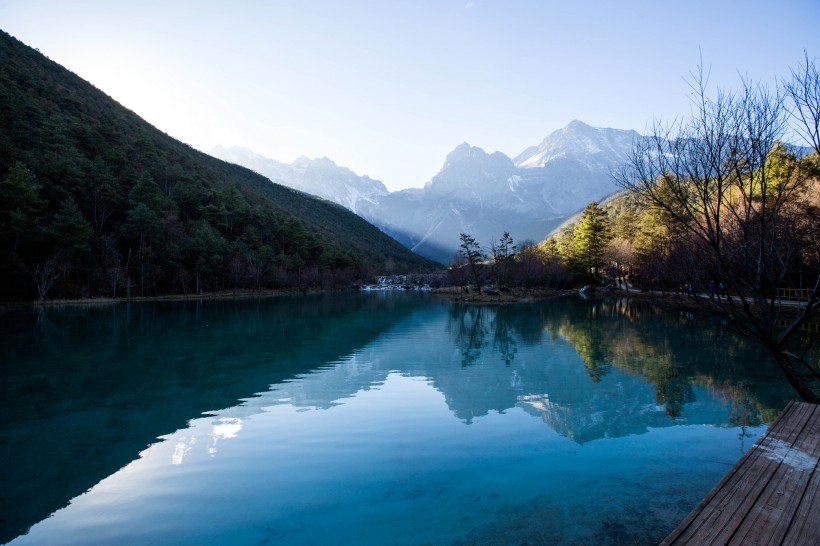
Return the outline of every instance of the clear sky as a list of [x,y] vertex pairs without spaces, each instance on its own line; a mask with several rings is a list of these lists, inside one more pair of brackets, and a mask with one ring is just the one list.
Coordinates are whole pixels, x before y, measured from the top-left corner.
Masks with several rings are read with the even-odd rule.
[[701,51],[713,83],[728,88],[736,86],[741,75],[771,83],[801,61],[804,48],[812,57],[820,55],[820,0],[801,0],[559,1],[487,0],[255,0],[0,0],[0,27],[87,80],[170,135],[206,152],[214,146],[244,146],[279,161],[292,162],[297,156],[328,157],[358,173],[382,180],[391,189],[421,186],[442,167],[446,154],[462,142],[514,156],[576,118],[597,127],[644,130],[654,118],[669,119],[689,111],[687,76],[697,66]]

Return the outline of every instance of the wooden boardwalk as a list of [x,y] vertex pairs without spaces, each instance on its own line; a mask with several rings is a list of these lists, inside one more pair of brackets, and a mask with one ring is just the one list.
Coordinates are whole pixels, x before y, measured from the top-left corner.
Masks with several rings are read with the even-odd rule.
[[820,545],[820,469],[817,462],[820,457],[820,405],[791,402],[767,431],[681,524],[663,541],[663,545],[697,544],[720,545],[728,544],[747,545],[757,544]]

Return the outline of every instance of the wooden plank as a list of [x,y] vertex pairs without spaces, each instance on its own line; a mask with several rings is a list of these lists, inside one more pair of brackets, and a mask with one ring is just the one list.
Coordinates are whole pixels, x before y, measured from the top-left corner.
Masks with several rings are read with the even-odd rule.
[[[721,480],[677,527],[671,534],[667,536],[661,544],[663,546],[675,543],[693,524],[696,519],[700,517],[719,492],[724,490],[726,484],[731,481],[737,479],[736,475],[747,459],[757,455],[755,449],[749,449]],[[770,426],[769,431],[779,427],[781,423],[787,420],[793,410],[793,402],[789,402],[786,407]],[[765,436],[757,441],[755,445],[761,442]]]
[[[692,529],[700,525],[700,523],[695,524],[695,519],[702,518],[704,513],[707,509],[715,501],[715,497],[722,491],[726,491],[726,484],[737,479],[737,474],[741,468],[750,457],[758,455],[753,447],[747,451],[741,458],[723,478],[676,528],[671,534],[667,536],[661,544],[661,546],[667,546],[678,542],[682,543],[686,543],[686,539],[681,537],[685,534],[691,533]],[[789,402],[786,407],[770,426],[769,431],[779,427],[781,423],[787,420],[793,410],[793,403]],[[755,446],[765,438],[765,435],[756,442]]]
[[771,481],[790,447],[789,443],[802,431],[793,426],[800,422],[797,418],[801,412],[795,411],[780,430],[775,430],[755,446],[757,456],[751,456],[739,470],[736,485],[726,489],[723,496],[719,495],[720,503],[716,503],[711,519],[704,520],[704,526],[691,537],[695,543],[707,542],[725,544],[729,542],[749,513],[756,505],[766,489],[771,485]]
[[[701,544],[726,544],[769,481],[780,462],[764,456],[768,452],[773,451],[776,445],[775,441],[782,437],[789,445],[795,440],[802,429],[795,429],[795,424],[803,417],[807,410],[804,406],[791,404],[771,428],[733,469],[729,478],[710,493],[708,500],[698,517],[684,530],[676,540],[682,543]],[[754,468],[754,472],[749,472],[748,468]]]
[[781,450],[780,454],[769,453],[769,457],[776,456],[781,462],[770,479],[765,489],[742,520],[729,544],[759,545],[764,544],[781,544],[800,505],[817,465],[817,457],[812,455],[818,452],[820,445],[820,436],[813,428],[814,423],[819,423],[820,411],[815,407],[794,444],[790,447],[782,444],[775,448]]
[[753,544],[779,543],[787,536],[797,544],[804,544],[818,533],[817,502],[817,454],[820,449],[820,406],[793,402],[788,405],[768,430],[678,527],[661,544],[726,544],[732,543]]
[[783,541],[783,546],[793,546],[820,545],[820,465],[817,465],[806,492],[795,514],[791,525]]
[[[805,493],[795,514],[791,525],[783,541],[784,545],[793,546],[809,544],[820,545],[820,452],[815,451],[814,455],[817,460],[812,476]],[[813,421],[810,426],[810,433],[820,437],[820,406],[815,412]]]

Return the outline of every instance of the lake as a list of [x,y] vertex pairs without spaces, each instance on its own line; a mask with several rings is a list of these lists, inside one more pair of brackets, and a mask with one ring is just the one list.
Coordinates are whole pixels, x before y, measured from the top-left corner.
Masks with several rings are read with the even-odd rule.
[[0,542],[15,544],[411,545],[430,544],[655,544],[671,531],[747,450],[794,395],[762,350],[731,333],[712,317],[659,309],[640,301],[567,297],[537,303],[491,306],[456,304],[428,294],[371,293],[2,310],[0,316],[2,379],[0,386]]

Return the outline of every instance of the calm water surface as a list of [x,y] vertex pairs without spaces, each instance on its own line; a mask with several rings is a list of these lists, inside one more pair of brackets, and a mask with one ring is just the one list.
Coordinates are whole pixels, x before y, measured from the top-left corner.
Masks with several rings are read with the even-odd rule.
[[0,397],[0,542],[23,544],[319,544],[654,544],[670,532],[763,432],[766,425],[793,395],[762,353],[707,318],[668,312],[625,300],[586,301],[567,298],[533,304],[477,307],[411,294],[350,295],[164,303],[4,311],[0,316],[2,375]]

